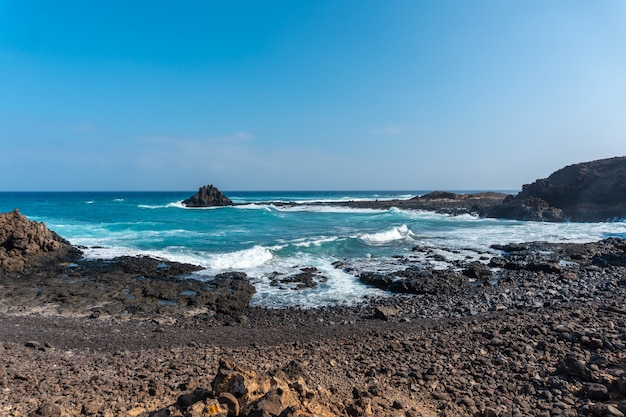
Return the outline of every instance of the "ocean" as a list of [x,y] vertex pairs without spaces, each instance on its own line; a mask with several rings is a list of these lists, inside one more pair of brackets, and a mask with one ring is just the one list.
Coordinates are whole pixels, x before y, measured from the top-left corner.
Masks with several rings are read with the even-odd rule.
[[[31,220],[42,222],[75,245],[84,246],[85,258],[111,258],[123,255],[148,255],[174,261],[197,264],[203,267],[193,278],[208,280],[221,272],[241,271],[246,273],[257,290],[251,304],[272,307],[298,306],[303,307],[357,303],[367,297],[389,295],[364,285],[357,278],[359,271],[388,271],[406,268],[406,262],[428,263],[437,268],[445,268],[457,261],[483,260],[497,252],[490,245],[529,241],[572,242],[596,241],[608,237],[626,237],[626,222],[600,223],[542,223],[478,218],[470,215],[454,216],[421,211],[357,209],[333,206],[331,202],[353,200],[407,199],[428,191],[288,192],[223,192],[238,206],[214,208],[185,208],[181,202],[196,192],[0,192],[0,212],[7,212],[17,208]],[[276,285],[275,277],[288,277],[301,272],[305,268],[314,268],[315,288],[295,289],[296,285],[286,282]],[[287,206],[266,204],[270,202],[296,202]]]

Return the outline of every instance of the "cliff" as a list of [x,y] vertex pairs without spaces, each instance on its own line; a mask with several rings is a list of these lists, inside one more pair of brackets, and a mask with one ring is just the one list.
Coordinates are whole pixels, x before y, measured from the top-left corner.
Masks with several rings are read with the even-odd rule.
[[626,218],[626,157],[615,157],[607,159],[569,165],[555,172],[548,177],[523,186],[522,191],[515,196],[507,198],[502,204],[487,210],[485,214],[489,217],[508,218],[521,220],[599,222]]

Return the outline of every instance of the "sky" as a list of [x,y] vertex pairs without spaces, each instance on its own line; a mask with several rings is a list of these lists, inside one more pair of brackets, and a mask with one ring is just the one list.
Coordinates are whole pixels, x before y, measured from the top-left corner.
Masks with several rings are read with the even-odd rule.
[[130,1],[0,0],[0,191],[188,191],[209,183],[226,190],[513,190],[573,163],[626,155],[626,0],[448,0]]

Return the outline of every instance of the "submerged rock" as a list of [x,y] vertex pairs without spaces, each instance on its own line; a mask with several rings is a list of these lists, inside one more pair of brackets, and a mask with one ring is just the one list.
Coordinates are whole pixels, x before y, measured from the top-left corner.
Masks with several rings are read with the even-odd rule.
[[201,187],[195,195],[183,201],[182,204],[188,207],[203,207],[226,206],[234,205],[232,201],[221,193],[217,188],[211,185]]

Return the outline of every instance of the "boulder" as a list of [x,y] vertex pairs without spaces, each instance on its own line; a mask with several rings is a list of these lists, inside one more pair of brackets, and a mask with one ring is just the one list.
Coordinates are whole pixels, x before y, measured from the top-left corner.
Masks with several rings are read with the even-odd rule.
[[555,172],[548,177],[523,186],[522,191],[515,196],[507,198],[500,205],[487,209],[484,214],[488,217],[496,217],[523,220],[546,221],[575,221],[588,222],[607,221],[626,218],[626,157],[611,158],[570,165]]
[[322,417],[337,417],[326,405],[330,402],[324,390],[309,388],[306,381],[306,375],[301,374],[292,363],[281,369],[274,369],[271,373],[257,372],[247,368],[231,359],[222,358],[216,376],[212,383],[213,397],[218,398],[219,403],[227,407],[229,416],[305,416],[314,415]]
[[187,207],[204,207],[227,206],[233,205],[232,201],[221,193],[217,188],[211,185],[201,187],[195,195],[183,201],[182,204]]

